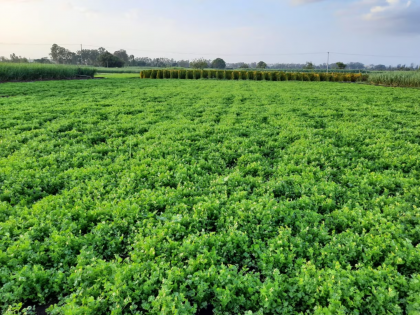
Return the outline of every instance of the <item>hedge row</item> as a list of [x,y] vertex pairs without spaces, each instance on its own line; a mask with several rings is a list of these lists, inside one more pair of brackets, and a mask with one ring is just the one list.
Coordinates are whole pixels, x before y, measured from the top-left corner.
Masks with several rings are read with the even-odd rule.
[[345,82],[352,82],[365,81],[369,78],[367,74],[341,73],[311,73],[291,72],[269,71],[247,71],[225,70],[178,70],[155,69],[151,70],[144,70],[140,72],[140,77],[143,79],[203,79],[236,80],[250,80],[283,81],[322,81]]

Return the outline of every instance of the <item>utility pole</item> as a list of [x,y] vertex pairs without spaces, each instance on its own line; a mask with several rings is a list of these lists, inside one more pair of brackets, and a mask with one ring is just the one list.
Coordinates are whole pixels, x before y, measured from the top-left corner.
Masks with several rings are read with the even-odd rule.
[[81,64],[83,64],[82,54],[83,52],[82,43],[81,45]]
[[326,53],[328,54],[327,61],[327,75],[329,71],[329,58],[330,52]]

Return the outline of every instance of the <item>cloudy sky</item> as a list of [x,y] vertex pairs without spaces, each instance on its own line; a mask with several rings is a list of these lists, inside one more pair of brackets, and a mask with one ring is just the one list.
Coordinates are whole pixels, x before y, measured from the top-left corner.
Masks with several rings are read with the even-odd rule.
[[[0,56],[8,56],[13,53],[31,58],[38,58],[48,55],[51,44],[56,43],[74,51],[79,49],[80,42],[87,48],[104,47],[112,52],[122,47],[135,56],[164,57],[184,59],[223,57],[227,62],[247,62],[263,60],[267,62],[300,62],[311,61],[317,63],[326,62],[326,51],[336,52],[331,55],[331,61],[356,61],[385,64],[410,63],[420,64],[420,0],[176,0],[0,0]],[[346,53],[350,55],[341,55],[336,53]]]

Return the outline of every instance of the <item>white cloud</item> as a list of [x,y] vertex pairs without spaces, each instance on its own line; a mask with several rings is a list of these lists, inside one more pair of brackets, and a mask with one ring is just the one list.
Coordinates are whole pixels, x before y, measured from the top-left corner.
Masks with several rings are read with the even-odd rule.
[[336,15],[342,24],[347,28],[352,28],[360,32],[382,34],[406,35],[411,36],[414,34],[420,35],[420,0],[359,0],[349,4],[342,9],[336,12]]
[[298,5],[307,4],[319,2],[326,1],[324,0],[291,0],[292,4],[294,5]]
[[380,19],[384,17],[384,15],[389,14],[393,15],[394,14],[402,12],[407,12],[411,5],[411,1],[391,0],[386,0],[386,4],[374,6],[370,8],[370,12],[364,15],[364,19],[369,20]]
[[99,11],[88,8],[87,7],[74,5],[74,4],[70,2],[66,2],[61,4],[61,9],[65,11],[75,11],[84,15],[89,18],[96,17],[99,15]]

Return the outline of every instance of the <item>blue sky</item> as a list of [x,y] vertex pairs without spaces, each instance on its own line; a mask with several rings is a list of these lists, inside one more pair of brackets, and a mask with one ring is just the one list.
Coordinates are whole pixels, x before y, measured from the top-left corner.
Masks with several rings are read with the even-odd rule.
[[104,47],[112,52],[123,47],[136,56],[167,57],[178,59],[191,59],[202,57],[209,59],[221,57],[230,62],[247,62],[263,60],[269,63],[280,62],[300,62],[311,61],[315,63],[325,63],[327,51],[353,54],[387,56],[408,56],[396,58],[331,54],[331,61],[356,61],[387,64],[410,63],[420,64],[420,0],[253,0],[149,0],[0,0],[0,30],[5,30],[0,37],[0,56],[8,56],[11,52],[32,58],[47,56],[51,44],[56,43],[72,50],[80,49],[75,44],[83,43],[85,48]]

